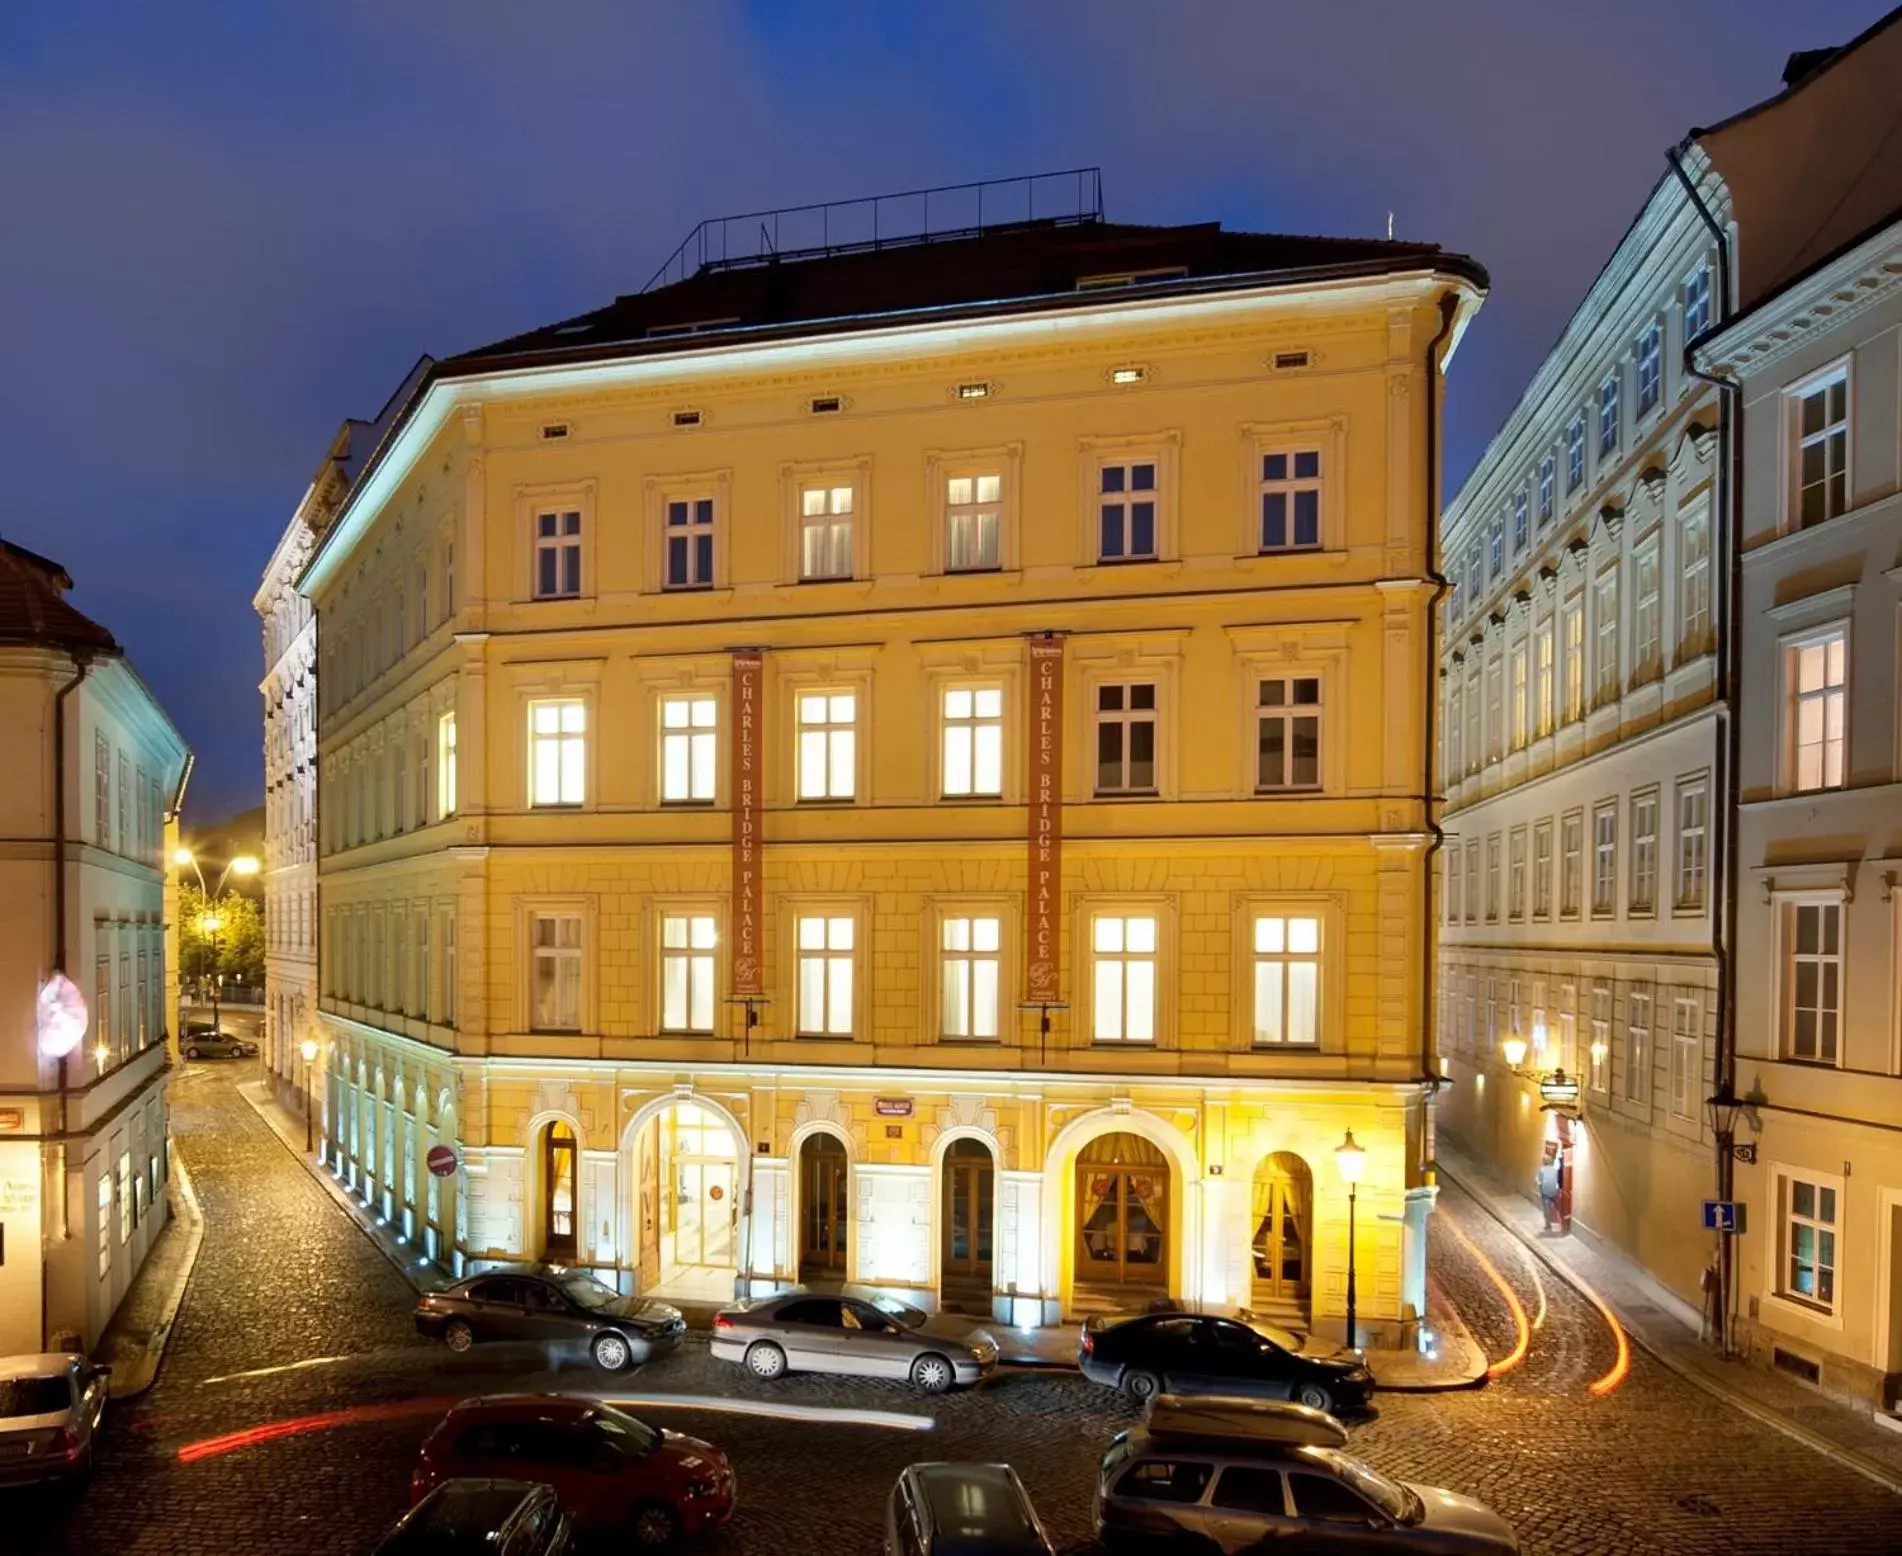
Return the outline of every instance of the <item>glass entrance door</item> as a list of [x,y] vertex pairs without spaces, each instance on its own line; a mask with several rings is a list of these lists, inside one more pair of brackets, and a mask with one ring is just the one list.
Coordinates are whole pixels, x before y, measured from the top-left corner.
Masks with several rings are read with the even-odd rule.
[[963,1140],[954,1143],[944,1159],[941,1266],[944,1277],[989,1280],[992,1272],[994,1178],[991,1154],[979,1141]]
[[676,1159],[675,1263],[693,1265],[724,1265],[732,1263],[734,1215],[734,1163],[722,1160]]
[[847,1202],[847,1161],[843,1145],[831,1135],[810,1136],[801,1149],[801,1241],[799,1266],[802,1274],[843,1274],[846,1268],[849,1209]]
[[1257,1304],[1307,1304],[1310,1286],[1309,1224],[1311,1213],[1311,1184],[1306,1164],[1296,1157],[1276,1155],[1264,1163],[1254,1182],[1252,1244],[1253,1294]]
[[552,1261],[572,1261],[576,1255],[576,1144],[574,1135],[568,1124],[557,1122],[549,1125],[544,1133],[543,1182],[543,1254]]

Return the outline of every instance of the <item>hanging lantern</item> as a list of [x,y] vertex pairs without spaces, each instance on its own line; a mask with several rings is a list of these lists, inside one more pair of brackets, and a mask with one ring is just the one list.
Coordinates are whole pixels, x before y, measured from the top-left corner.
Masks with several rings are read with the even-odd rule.
[[89,1018],[86,1000],[78,987],[62,973],[56,971],[41,986],[38,993],[36,1014],[37,1044],[41,1056],[53,1060],[65,1059],[78,1047],[86,1032]]

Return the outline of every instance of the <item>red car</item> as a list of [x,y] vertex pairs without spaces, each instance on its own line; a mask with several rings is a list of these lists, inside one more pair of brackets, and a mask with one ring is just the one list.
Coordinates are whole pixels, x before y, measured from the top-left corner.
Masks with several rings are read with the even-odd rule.
[[731,1516],[736,1480],[726,1455],[705,1441],[652,1426],[602,1401],[555,1394],[506,1394],[466,1399],[448,1413],[423,1444],[410,1486],[413,1505],[444,1480],[469,1477],[546,1483],[554,1488],[564,1509],[581,1530],[624,1532],[645,1548],[664,1547],[680,1535],[693,1535]]

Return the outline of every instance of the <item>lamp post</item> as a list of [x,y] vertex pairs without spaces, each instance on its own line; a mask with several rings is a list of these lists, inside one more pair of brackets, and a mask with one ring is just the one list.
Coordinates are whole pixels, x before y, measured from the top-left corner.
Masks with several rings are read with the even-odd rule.
[[246,854],[235,855],[226,861],[215,891],[207,887],[202,869],[194,852],[190,848],[181,846],[173,853],[173,864],[178,868],[192,867],[208,910],[199,917],[198,928],[211,938],[212,1025],[215,1031],[219,1029],[219,984],[216,966],[217,936],[223,921],[216,909],[225,899],[228,879],[232,876],[247,877],[259,874],[260,864],[256,857]]
[[300,1052],[305,1064],[305,1074],[306,1154],[310,1155],[314,1148],[312,1131],[313,1127],[312,1116],[313,1108],[311,1067],[318,1053],[318,1045],[315,1040],[307,1037],[300,1043]]
[[[1720,1202],[1733,1202],[1735,1198],[1735,1163],[1753,1164],[1757,1159],[1757,1147],[1752,1141],[1738,1146],[1735,1141],[1737,1118],[1745,1105],[1727,1083],[1720,1083],[1719,1093],[1705,1101],[1707,1117],[1717,1148],[1717,1197]],[[1732,1354],[1730,1313],[1731,1290],[1733,1282],[1734,1232],[1720,1229],[1716,1286],[1717,1318],[1716,1330],[1721,1353],[1726,1359]]]
[[1355,1141],[1350,1127],[1342,1144],[1336,1148],[1337,1168],[1349,1191],[1348,1258],[1346,1298],[1347,1345],[1355,1349],[1357,1340],[1356,1230],[1357,1188],[1364,1174],[1365,1152]]

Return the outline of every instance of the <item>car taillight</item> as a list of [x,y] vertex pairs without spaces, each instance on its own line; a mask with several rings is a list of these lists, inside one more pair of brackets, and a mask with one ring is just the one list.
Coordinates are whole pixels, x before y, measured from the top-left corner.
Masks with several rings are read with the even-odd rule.
[[716,1314],[713,1321],[713,1328],[718,1329],[730,1329],[734,1327],[732,1319],[724,1314]]
[[58,1446],[61,1453],[70,1457],[80,1450],[80,1435],[71,1425],[59,1429]]
[[1094,1335],[1086,1328],[1081,1334],[1081,1353],[1086,1356],[1093,1354],[1094,1346]]

